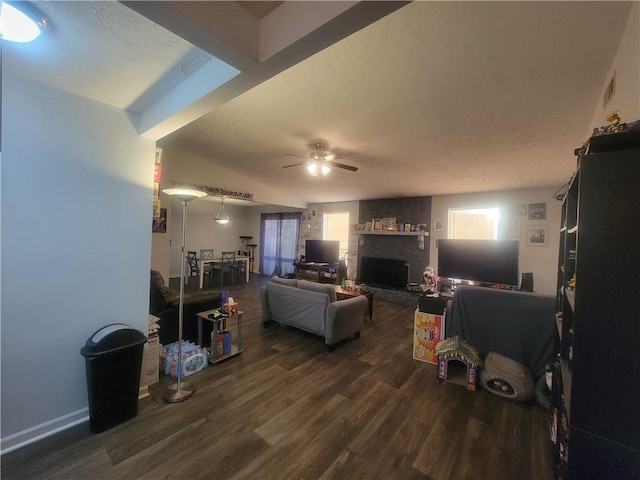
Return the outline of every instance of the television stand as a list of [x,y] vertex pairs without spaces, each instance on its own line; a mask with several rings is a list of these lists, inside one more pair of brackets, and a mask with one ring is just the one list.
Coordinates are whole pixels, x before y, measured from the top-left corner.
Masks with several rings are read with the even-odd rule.
[[519,288],[513,286],[474,281],[445,278],[440,278],[437,283],[437,290],[441,296],[446,297],[453,298],[456,288],[461,285],[470,286],[474,286],[505,290],[519,290]]
[[317,263],[311,262],[307,263],[299,262],[294,265],[295,270],[294,272],[296,279],[313,281],[319,283],[339,284],[341,279],[346,277],[346,269],[339,264]]

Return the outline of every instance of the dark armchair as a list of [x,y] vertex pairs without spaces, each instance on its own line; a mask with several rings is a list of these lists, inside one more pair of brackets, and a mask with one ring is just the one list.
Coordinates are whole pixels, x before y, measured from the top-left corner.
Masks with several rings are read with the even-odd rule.
[[[164,345],[178,341],[179,301],[179,292],[167,287],[162,276],[159,272],[151,270],[150,287],[150,300],[149,313],[160,318],[159,323],[160,327],[159,334],[160,343]],[[183,323],[183,339],[197,343],[198,337],[198,321],[196,314],[200,312],[220,307],[220,292],[214,292],[185,293],[184,300]],[[202,327],[204,346],[209,346],[213,323],[204,321]]]

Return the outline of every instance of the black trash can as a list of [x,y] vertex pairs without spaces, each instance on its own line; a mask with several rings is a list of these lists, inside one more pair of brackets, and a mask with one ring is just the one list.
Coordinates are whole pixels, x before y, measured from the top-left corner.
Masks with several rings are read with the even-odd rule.
[[137,412],[139,387],[144,344],[147,340],[143,333],[125,324],[116,323],[105,326],[94,333],[87,341],[81,352],[85,359],[91,431],[97,433],[102,432],[136,416]]

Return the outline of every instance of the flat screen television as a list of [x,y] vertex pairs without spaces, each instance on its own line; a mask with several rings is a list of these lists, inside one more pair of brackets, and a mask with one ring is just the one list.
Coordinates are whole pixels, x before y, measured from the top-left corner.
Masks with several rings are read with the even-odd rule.
[[321,240],[315,240],[307,239],[305,243],[305,263],[324,263],[332,265],[339,262],[339,249],[340,241]]
[[477,282],[488,284],[496,284],[510,286],[518,286],[518,269],[519,241],[503,240],[477,240],[455,239],[439,239],[438,244],[438,264],[437,273],[439,277]]

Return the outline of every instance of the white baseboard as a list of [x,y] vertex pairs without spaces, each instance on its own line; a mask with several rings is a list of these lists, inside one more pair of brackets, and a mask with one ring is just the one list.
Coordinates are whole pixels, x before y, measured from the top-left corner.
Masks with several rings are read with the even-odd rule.
[[89,412],[87,407],[60,417],[32,427],[0,439],[0,455],[7,453],[35,442],[89,420]]
[[[84,422],[88,422],[90,418],[88,407],[77,411],[32,427],[0,439],[0,456],[43,439],[67,429]],[[140,387],[138,398],[139,400],[150,396],[147,386]]]
[[143,387],[140,387],[139,391],[138,400],[140,400],[149,396],[150,396],[147,385]]

